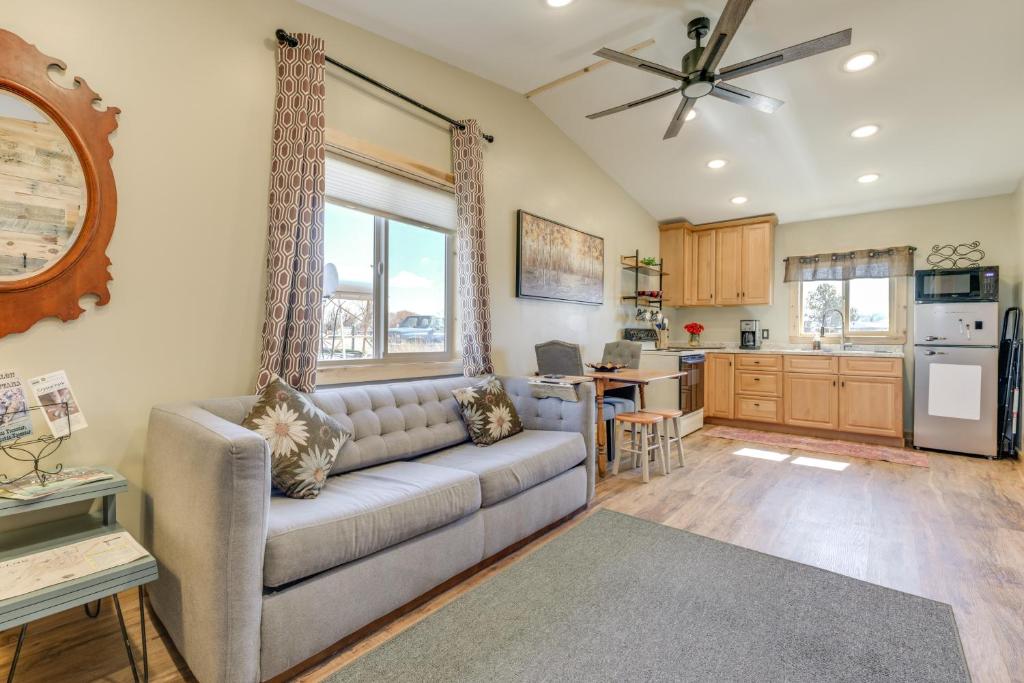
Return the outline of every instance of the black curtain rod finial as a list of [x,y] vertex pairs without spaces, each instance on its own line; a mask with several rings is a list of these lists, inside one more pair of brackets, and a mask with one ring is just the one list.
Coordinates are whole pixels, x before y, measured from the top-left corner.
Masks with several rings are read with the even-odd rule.
[[297,38],[293,36],[283,29],[278,28],[275,33],[278,42],[287,44],[290,47],[297,47],[299,43]]

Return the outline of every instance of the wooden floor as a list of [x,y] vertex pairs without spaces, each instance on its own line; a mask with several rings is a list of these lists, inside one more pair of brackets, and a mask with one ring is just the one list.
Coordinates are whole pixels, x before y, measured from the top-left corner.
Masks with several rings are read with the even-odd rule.
[[[1024,466],[1015,461],[994,461],[932,453],[929,469],[835,456],[824,456],[702,436],[699,432],[687,438],[687,466],[667,478],[657,475],[645,486],[634,471],[599,482],[596,506],[608,508],[953,605],[974,682],[1024,681]],[[91,621],[79,609],[32,624],[16,678],[20,682],[72,680],[131,681],[111,603],[106,601],[100,620]],[[302,676],[301,681],[317,681],[438,609],[580,521],[581,517],[497,564]],[[153,681],[194,680],[162,633],[152,628],[148,632]],[[0,675],[6,671],[18,632],[0,632]],[[129,628],[138,646],[138,614],[133,592],[122,598],[129,620]],[[810,464],[793,463],[798,455],[812,456]]]

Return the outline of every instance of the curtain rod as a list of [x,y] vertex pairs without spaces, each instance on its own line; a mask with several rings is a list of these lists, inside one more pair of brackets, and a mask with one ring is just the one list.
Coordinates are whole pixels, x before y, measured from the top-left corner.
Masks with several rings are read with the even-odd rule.
[[[414,99],[359,71],[325,54],[325,61],[349,73],[430,114],[445,121],[460,130],[465,130],[465,125]],[[284,43],[291,47],[297,47],[299,43],[297,38],[283,29],[277,29],[275,35],[279,43]],[[481,133],[481,137],[489,143],[494,143],[494,136],[486,133]]]

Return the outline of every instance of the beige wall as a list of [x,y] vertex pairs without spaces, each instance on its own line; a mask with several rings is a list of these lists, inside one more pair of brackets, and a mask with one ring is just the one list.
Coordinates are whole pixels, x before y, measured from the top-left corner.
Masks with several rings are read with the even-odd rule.
[[[157,403],[248,392],[255,377],[262,310],[267,186],[274,87],[274,28],[316,32],[325,38],[330,53],[457,117],[475,117],[498,141],[485,152],[489,263],[493,298],[495,356],[499,371],[524,374],[533,370],[532,344],[554,337],[583,342],[589,359],[624,325],[628,309],[617,304],[621,279],[616,257],[637,248],[652,255],[657,249],[656,223],[528,101],[515,93],[291,2],[280,0],[53,1],[5,0],[2,26],[63,61],[123,114],[113,142],[119,199],[117,227],[108,253],[113,263],[112,303],[87,312],[75,322],[44,321],[26,333],[0,339],[0,369],[14,369],[24,378],[66,368],[90,424],[63,448],[59,458],[69,465],[100,463],[116,466],[131,479],[132,489],[121,501],[120,518],[132,530],[139,530],[143,449],[149,408]],[[514,299],[515,211],[520,207],[606,238],[606,304],[598,308]],[[448,133],[433,121],[402,108],[392,100],[331,75],[328,90],[328,124],[347,133],[437,165],[448,165]]]
[[[1014,225],[1013,199],[1010,194],[992,197],[779,225],[775,237],[774,304],[765,306],[674,309],[669,315],[672,325],[671,338],[686,339],[682,326],[691,321],[702,322],[707,328],[703,336],[705,341],[738,342],[738,325],[740,319],[759,319],[762,327],[770,330],[770,343],[788,344],[790,285],[782,282],[784,271],[782,259],[789,256],[878,247],[909,245],[917,247],[915,268],[926,268],[925,258],[934,244],[960,243],[977,240],[986,252],[985,264],[1000,266],[1001,309],[1016,304],[1020,287],[1024,224]],[[904,348],[907,354],[905,391],[906,423],[909,429],[912,403],[911,379],[913,370],[912,336]],[[908,288],[908,326],[912,335],[913,317],[913,285]]]

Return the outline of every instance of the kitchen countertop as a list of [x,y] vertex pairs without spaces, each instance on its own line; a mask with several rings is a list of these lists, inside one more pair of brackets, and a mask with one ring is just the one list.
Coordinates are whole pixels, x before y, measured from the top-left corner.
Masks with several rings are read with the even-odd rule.
[[881,345],[877,347],[861,345],[851,349],[840,350],[836,345],[826,345],[820,350],[815,350],[807,346],[763,346],[758,349],[742,349],[734,344],[716,344],[710,343],[695,347],[691,347],[683,344],[677,345],[670,343],[670,347],[666,349],[654,350],[645,350],[644,353],[678,354],[695,351],[729,353],[762,354],[772,355],[781,354],[806,355],[839,356],[877,357],[886,358],[904,358],[904,353],[901,346],[891,345]]

